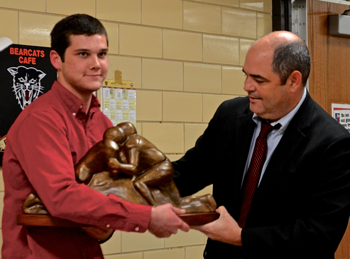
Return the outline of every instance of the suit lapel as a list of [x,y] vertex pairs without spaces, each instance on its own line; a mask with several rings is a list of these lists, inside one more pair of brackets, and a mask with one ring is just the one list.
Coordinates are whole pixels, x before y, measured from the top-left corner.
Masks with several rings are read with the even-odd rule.
[[293,118],[285,132],[280,142],[275,150],[267,167],[263,177],[260,185],[256,192],[254,199],[254,202],[259,202],[259,200],[263,198],[266,192],[270,191],[275,184],[275,182],[278,178],[279,174],[283,174],[283,167],[290,164],[290,158],[296,150],[305,137],[304,132],[306,128],[310,126],[310,119],[314,111],[313,106],[314,102],[308,93],[303,103],[299,110]]
[[240,193],[242,179],[245,166],[248,154],[253,133],[256,125],[252,119],[253,113],[249,112],[239,117],[238,117],[236,125],[236,134],[234,139],[236,140],[236,148],[235,146],[237,156],[234,158],[236,162],[236,167],[233,171],[238,172],[234,175],[233,184],[234,182],[235,197],[240,197],[239,193]]

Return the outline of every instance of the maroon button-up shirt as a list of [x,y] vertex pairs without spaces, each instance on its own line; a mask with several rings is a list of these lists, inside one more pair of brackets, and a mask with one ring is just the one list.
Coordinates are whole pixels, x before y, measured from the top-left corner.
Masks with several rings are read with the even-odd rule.
[[16,225],[16,215],[22,213],[22,206],[28,195],[33,192],[37,193],[51,215],[79,223],[127,231],[136,231],[143,232],[147,230],[150,221],[151,207],[123,201],[113,194],[106,196],[82,184],[77,183],[75,179],[74,166],[94,144],[102,139],[104,131],[112,125],[110,121],[99,109],[99,102],[94,96],[87,116],[86,108],[79,99],[56,81],[50,91],[40,97],[23,110],[9,131],[3,161],[3,174],[5,190],[2,230],[3,238],[2,259],[29,258],[41,258],[45,259],[58,258],[70,259],[85,258],[103,258],[100,246],[97,241],[89,236],[79,228],[49,227],[28,227]]

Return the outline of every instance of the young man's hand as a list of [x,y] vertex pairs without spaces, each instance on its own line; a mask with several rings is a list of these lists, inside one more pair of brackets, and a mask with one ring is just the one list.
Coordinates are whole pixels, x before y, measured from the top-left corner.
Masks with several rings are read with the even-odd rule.
[[188,224],[187,224],[178,217],[178,215],[186,213],[184,209],[180,209],[175,207],[170,204],[167,204],[158,206],[152,208],[151,218],[148,231],[158,237],[169,237],[173,234],[176,234],[179,228],[183,231],[188,232],[190,228]]

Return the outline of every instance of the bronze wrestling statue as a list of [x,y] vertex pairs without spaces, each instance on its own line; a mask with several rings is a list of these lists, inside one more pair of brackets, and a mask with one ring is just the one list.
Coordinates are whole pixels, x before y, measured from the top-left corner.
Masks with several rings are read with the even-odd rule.
[[[215,211],[217,205],[213,197],[209,194],[198,197],[192,196],[181,197],[179,192],[173,180],[174,170],[171,163],[167,157],[149,141],[138,134],[134,125],[128,122],[123,122],[114,127],[107,129],[102,140],[93,146],[75,167],[76,179],[79,183],[85,184],[92,188],[106,195],[110,194],[114,194],[124,200],[142,204],[155,206],[167,203],[171,203],[175,206],[186,210],[186,213],[198,213],[211,212]],[[40,199],[34,194],[30,194],[24,204],[23,209],[24,213],[31,214],[48,214]]]
[[154,206],[169,203],[175,206],[186,210],[186,213],[203,212],[211,212],[216,210],[216,202],[210,194],[199,197],[191,196],[181,197],[179,192],[173,180],[174,170],[171,163],[167,157],[149,141],[138,134],[134,125],[128,122],[123,122],[114,127],[109,128],[105,133],[102,141],[96,144],[80,161],[76,166],[77,181],[84,183],[96,190],[106,195],[112,193],[116,195],[122,199],[137,203]]

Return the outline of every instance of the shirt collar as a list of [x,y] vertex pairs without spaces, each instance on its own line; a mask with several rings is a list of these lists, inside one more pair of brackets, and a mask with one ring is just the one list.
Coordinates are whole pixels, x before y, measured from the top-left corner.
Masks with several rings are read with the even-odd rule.
[[[84,105],[80,99],[68,90],[57,81],[56,80],[52,86],[51,90],[55,91],[62,102],[74,116],[79,113],[84,113],[86,114],[87,107]],[[96,96],[92,94],[92,98],[89,113],[91,114],[95,112],[100,108],[100,104]]]
[[[271,123],[272,126],[274,126],[278,124],[281,124],[281,127],[279,128],[279,132],[283,134],[290,122],[299,109],[306,97],[307,91],[305,87],[304,88],[304,92],[299,102],[293,110],[283,117],[277,121]],[[257,114],[255,113],[254,113],[252,118],[254,122],[258,125],[261,123],[259,118]]]

